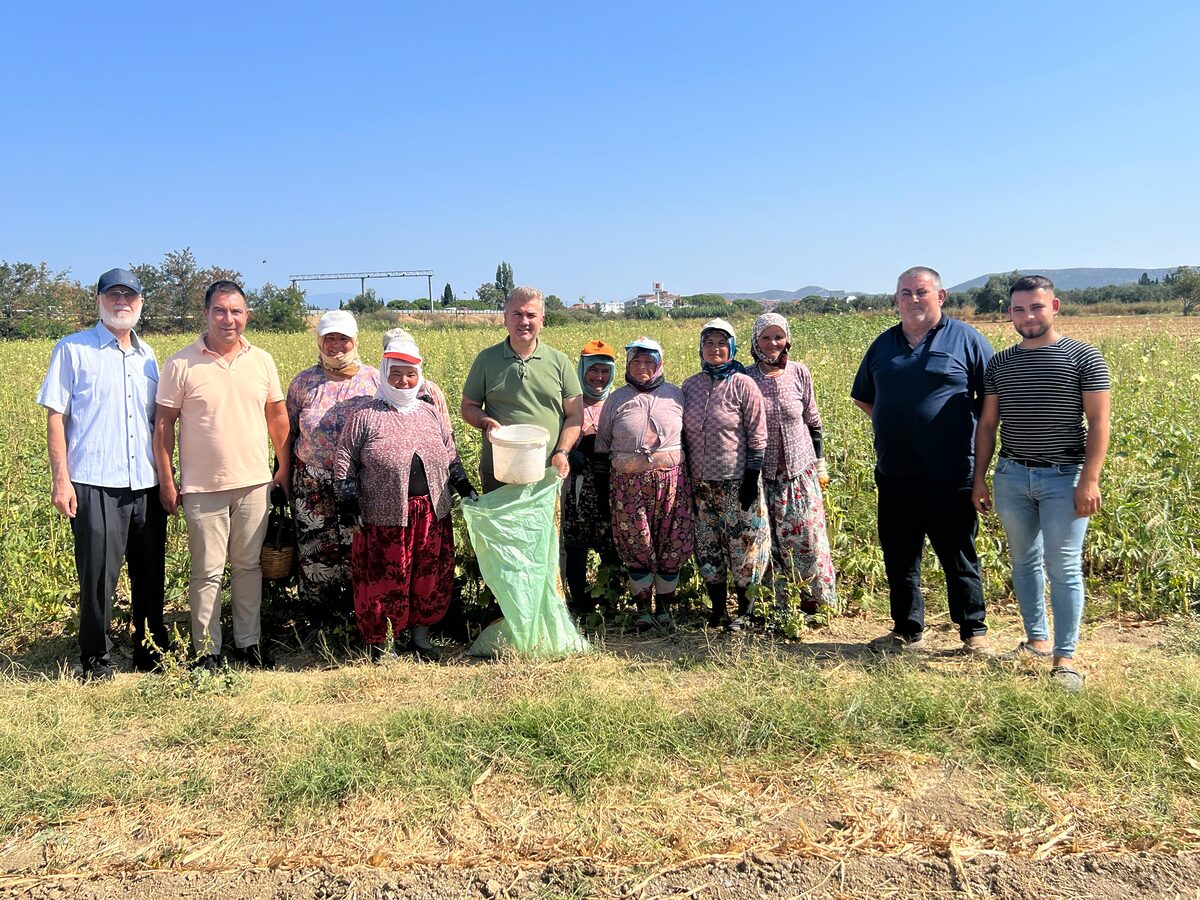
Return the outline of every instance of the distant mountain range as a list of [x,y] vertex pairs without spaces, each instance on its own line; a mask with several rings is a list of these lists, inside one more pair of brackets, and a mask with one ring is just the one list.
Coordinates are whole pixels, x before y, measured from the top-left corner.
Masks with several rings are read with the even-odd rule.
[[[1165,275],[1173,271],[1175,266],[1163,268],[1077,268],[1055,269],[1034,269],[1016,270],[1023,274],[1033,274],[1044,275],[1053,281],[1056,288],[1061,290],[1080,289],[1134,283],[1145,273],[1152,279],[1160,279]],[[991,275],[986,274],[947,288],[948,292],[960,292],[984,286]],[[1010,274],[1006,272],[990,274]]]
[[[1137,282],[1144,272],[1152,279],[1160,279],[1177,267],[1161,268],[1081,268],[1016,270],[1023,274],[1041,274],[1050,278],[1060,290],[1079,289]],[[828,297],[832,295],[860,294],[873,292],[832,290],[815,285],[808,285],[792,291],[775,289],[755,293],[735,292],[718,292],[725,300],[749,299],[759,301],[796,301],[808,296]],[[309,306],[325,309],[337,309],[339,301],[350,300],[356,292],[346,291],[306,295]],[[984,286],[991,274],[1010,274],[1006,272],[985,274],[947,288],[948,292],[960,292]]]
[[852,291],[835,291],[810,284],[794,291],[778,290],[771,290],[755,293],[735,293],[723,292],[719,294],[727,300],[748,299],[759,301],[796,301],[808,296],[828,297],[833,294],[843,295],[847,293],[857,293]]
[[310,293],[306,294],[306,300],[309,306],[321,309],[339,309],[339,302],[348,300],[353,298],[358,293],[353,291],[347,291],[345,292],[332,292],[316,294]]

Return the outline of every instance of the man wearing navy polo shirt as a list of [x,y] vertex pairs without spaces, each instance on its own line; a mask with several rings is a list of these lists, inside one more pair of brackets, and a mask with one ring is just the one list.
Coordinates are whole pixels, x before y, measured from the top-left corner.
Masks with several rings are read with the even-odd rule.
[[55,347],[36,402],[47,409],[47,443],[52,479],[52,501],[56,509],[70,520],[75,542],[75,560],[80,583],[79,676],[86,681],[109,681],[114,675],[108,636],[112,601],[123,559],[128,565],[134,627],[133,664],[137,670],[150,671],[159,664],[158,652],[147,641],[147,628],[158,649],[166,649],[167,638],[163,624],[166,514],[159,500],[157,474],[151,450],[158,368],[154,351],[134,331],[144,304],[139,279],[127,270],[114,269],[102,274],[97,285],[98,323],[93,328],[65,337]]
[[981,577],[975,546],[977,515],[972,500],[974,432],[982,402],[984,369],[994,353],[985,338],[971,326],[942,314],[946,293],[936,270],[915,266],[900,275],[894,300],[901,320],[871,344],[857,372],[851,392],[852,401],[872,419],[877,460],[878,530],[888,580],[893,630],[868,644],[873,651],[924,650],[924,602],[920,580],[924,541],[927,536],[946,574],[948,607],[967,653],[989,653]]

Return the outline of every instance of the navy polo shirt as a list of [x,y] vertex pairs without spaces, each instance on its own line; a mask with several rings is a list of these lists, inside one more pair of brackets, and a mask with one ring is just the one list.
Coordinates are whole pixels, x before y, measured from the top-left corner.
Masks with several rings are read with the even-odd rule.
[[910,347],[899,323],[876,338],[863,358],[850,392],[853,399],[873,406],[872,419],[878,471],[885,476],[916,477],[962,481],[972,478],[975,423],[982,403],[984,371],[994,352],[985,338],[971,326],[945,315],[915,348]]

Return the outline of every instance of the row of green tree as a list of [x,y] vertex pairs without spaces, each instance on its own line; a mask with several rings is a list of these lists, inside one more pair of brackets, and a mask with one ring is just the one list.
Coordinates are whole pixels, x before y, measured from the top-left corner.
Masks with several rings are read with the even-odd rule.
[[[1187,266],[1179,266],[1160,279],[1152,279],[1146,272],[1134,283],[1055,291],[1061,302],[1069,307],[1122,306],[1177,306],[1183,315],[1190,315],[1200,304],[1200,271]],[[1025,273],[1015,272],[990,276],[984,286],[964,292],[949,295],[947,303],[953,300],[956,306],[972,306],[977,314],[992,313],[1007,313],[1009,305],[1009,289]]]
[[[0,262],[0,338],[57,337],[90,325],[96,318],[94,288],[42,264]],[[203,327],[203,298],[206,287],[218,278],[242,282],[238,271],[214,265],[201,267],[189,248],[166,253],[160,264],[136,264],[129,267],[140,279],[146,299],[141,328],[151,332],[200,331]],[[1072,307],[1176,305],[1185,316],[1200,308],[1200,270],[1181,265],[1159,281],[1144,273],[1137,283],[1058,291],[1060,300]],[[307,327],[305,293],[295,286],[279,287],[269,283],[246,292],[257,330],[302,331]],[[753,299],[727,300],[713,293],[682,297],[669,312],[654,304],[633,307],[623,314],[628,318],[649,320],[710,318],[740,313],[754,314],[762,307]],[[983,286],[949,294],[945,305],[982,314],[1008,312],[1008,289],[1022,274],[1015,272],[991,276]],[[892,294],[861,294],[846,300],[813,295],[775,307],[781,314],[793,316],[887,309],[893,304]],[[442,307],[492,311],[502,308],[504,299],[516,284],[511,264],[504,260],[497,266],[495,280],[479,286],[471,298],[457,298],[450,284],[445,284],[440,299]],[[340,306],[357,314],[371,314],[390,309],[398,312],[427,310],[429,298],[383,301],[371,287]],[[550,293],[545,301],[548,324],[597,318],[595,313],[581,304],[568,309],[559,297]]]
[[[64,272],[55,272],[43,264],[0,262],[0,338],[58,337],[95,324],[97,314],[94,282],[84,285]],[[205,290],[214,280],[227,279],[242,283],[239,271],[215,265],[201,267],[190,249],[168,252],[160,264],[135,264],[128,267],[140,280],[145,300],[139,328],[149,332],[177,332],[200,331],[204,329],[203,303]],[[307,328],[307,307],[304,292],[294,287],[279,287],[269,283],[247,292],[247,300],[255,318],[256,330],[297,331]]]
[[[1088,311],[1088,307],[1128,307],[1177,309],[1184,315],[1190,315],[1200,307],[1200,270],[1180,265],[1161,279],[1153,279],[1144,272],[1138,282],[1078,289],[1057,289],[1056,294],[1065,307],[1074,311]],[[983,286],[948,294],[945,305],[950,308],[973,310],[975,314],[1007,313],[1009,305],[1009,288],[1026,273],[1015,272],[991,275]],[[780,311],[807,312],[829,312],[831,305],[857,310],[875,310],[887,308],[893,304],[893,294],[863,294],[846,304],[816,297],[806,298],[798,304],[781,304]]]

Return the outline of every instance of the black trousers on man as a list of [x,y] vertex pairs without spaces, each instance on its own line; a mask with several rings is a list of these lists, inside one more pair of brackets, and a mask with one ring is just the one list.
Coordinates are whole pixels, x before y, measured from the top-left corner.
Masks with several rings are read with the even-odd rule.
[[977,514],[971,501],[971,481],[888,476],[876,471],[875,478],[878,491],[878,529],[889,587],[891,613],[896,633],[912,637],[924,631],[924,599],[921,589],[921,563],[925,537],[929,540],[946,576],[948,606],[951,619],[958,627],[962,640],[986,633],[985,607],[979,563],[976,553]]
[[134,625],[133,658],[135,666],[143,669],[151,667],[158,660],[146,643],[147,629],[159,649],[166,649],[167,637],[163,621],[166,534],[167,516],[161,504],[157,487],[139,490],[100,487],[73,482],[77,501],[77,514],[71,521],[75,540],[75,558],[80,587],[80,618],[79,637],[81,662],[86,670],[96,663],[108,663],[110,644],[108,637],[113,599],[123,559],[127,563],[131,594],[131,608]]

